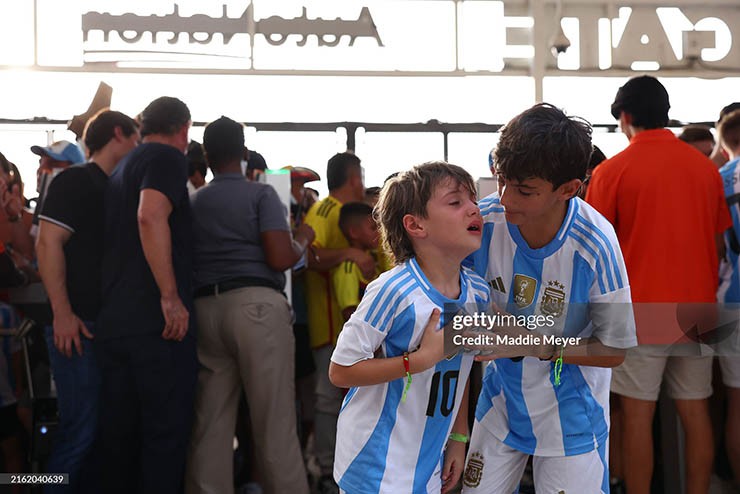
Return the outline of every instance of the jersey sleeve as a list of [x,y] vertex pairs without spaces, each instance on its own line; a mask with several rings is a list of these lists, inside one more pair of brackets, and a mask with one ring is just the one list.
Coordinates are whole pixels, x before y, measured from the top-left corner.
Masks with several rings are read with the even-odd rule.
[[637,346],[636,328],[630,290],[628,286],[596,297],[592,299],[589,307],[591,320],[594,330],[592,336],[597,338],[603,345],[614,348],[628,348]]
[[606,246],[604,250],[606,259],[601,268],[606,277],[610,277],[610,281],[599,283],[597,274],[592,283],[590,294],[589,309],[593,330],[592,336],[597,338],[603,345],[614,348],[629,348],[637,345],[636,329],[631,297],[631,292],[625,262],[616,235],[610,225],[604,224],[601,230],[602,238]]
[[351,261],[345,261],[332,270],[332,281],[338,304],[340,310],[344,310],[345,308],[358,306],[360,302],[360,285],[359,270],[356,264]]
[[332,362],[344,366],[351,366],[361,361],[373,358],[376,351],[381,345],[385,339],[390,326],[382,330],[367,322],[368,313],[375,308],[378,302],[376,299],[384,283],[373,282],[368,285],[366,293],[360,302],[357,309],[346,323],[339,335],[336,347],[331,358]]
[[290,229],[288,224],[287,213],[274,188],[268,184],[261,188],[258,202],[258,209],[259,229],[260,233],[268,231],[289,231]]

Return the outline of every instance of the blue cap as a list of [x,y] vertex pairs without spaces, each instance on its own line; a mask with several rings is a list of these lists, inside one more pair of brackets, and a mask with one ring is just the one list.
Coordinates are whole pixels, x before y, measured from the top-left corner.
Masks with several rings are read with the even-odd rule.
[[84,154],[78,146],[68,141],[62,140],[54,143],[47,147],[33,146],[30,148],[33,153],[42,156],[48,156],[57,161],[69,162],[72,164],[77,164],[85,162]]

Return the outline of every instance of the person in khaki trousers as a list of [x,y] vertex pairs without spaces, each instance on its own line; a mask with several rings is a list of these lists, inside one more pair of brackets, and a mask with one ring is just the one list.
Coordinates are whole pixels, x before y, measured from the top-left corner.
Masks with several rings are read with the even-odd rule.
[[310,227],[301,225],[292,238],[285,210],[273,188],[266,184],[247,181],[241,173],[240,163],[244,147],[243,126],[229,118],[222,117],[206,126],[203,142],[205,157],[216,178],[191,197],[194,226],[194,291],[198,328],[198,356],[200,367],[196,392],[195,419],[186,474],[186,493],[233,494],[233,442],[240,392],[244,388],[249,405],[256,457],[262,474],[264,494],[308,494],[309,490],[297,434],[294,395],[294,338],[292,330],[292,311],[283,293],[285,278],[283,272],[298,262],[315,235]]

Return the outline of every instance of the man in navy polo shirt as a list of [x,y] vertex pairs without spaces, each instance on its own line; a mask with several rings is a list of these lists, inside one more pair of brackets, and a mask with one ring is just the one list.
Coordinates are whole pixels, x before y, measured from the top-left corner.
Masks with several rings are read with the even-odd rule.
[[139,117],[143,143],[123,160],[111,176],[106,201],[106,222],[102,282],[103,301],[95,341],[102,374],[100,429],[100,445],[106,456],[102,465],[103,493],[151,493],[162,494],[182,492],[185,459],[191,426],[197,365],[192,315],[191,218],[187,189],[188,165],[185,155],[191,118],[187,106],[177,98],[161,97],[149,104]]

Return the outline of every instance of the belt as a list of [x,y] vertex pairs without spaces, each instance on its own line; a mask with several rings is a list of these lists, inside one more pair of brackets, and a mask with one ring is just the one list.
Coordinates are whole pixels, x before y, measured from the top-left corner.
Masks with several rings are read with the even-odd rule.
[[194,298],[197,298],[214,295],[245,287],[264,287],[271,288],[281,293],[283,292],[283,288],[273,281],[264,278],[254,277],[239,277],[204,286],[199,288],[194,291]]

